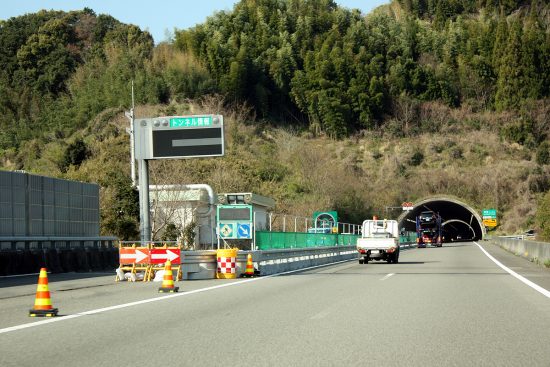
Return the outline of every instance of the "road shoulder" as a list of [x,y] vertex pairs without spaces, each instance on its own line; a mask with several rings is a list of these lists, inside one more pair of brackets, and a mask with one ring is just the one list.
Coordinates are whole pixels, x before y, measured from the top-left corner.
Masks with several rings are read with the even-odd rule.
[[479,241],[478,244],[497,260],[510,269],[527,279],[545,289],[550,291],[550,270],[511,253],[503,249],[493,242],[491,241]]

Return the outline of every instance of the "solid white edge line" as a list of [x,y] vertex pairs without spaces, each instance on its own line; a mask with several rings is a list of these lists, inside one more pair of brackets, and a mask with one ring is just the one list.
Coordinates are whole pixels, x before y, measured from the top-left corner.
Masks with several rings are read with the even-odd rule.
[[511,275],[525,284],[529,286],[549,298],[550,298],[550,291],[540,286],[520,275],[507,267],[501,263],[491,255],[480,245],[476,242],[474,242],[488,258],[492,260],[493,262]]
[[338,264],[355,260],[355,258],[326,264],[318,265],[310,267],[274,274],[243,280],[237,282],[222,284],[190,291],[186,291],[185,293],[175,293],[163,296],[138,301],[87,311],[65,316],[61,316],[39,321],[0,329],[0,334],[11,332],[24,329],[67,320],[100,313],[139,305],[178,297],[182,297],[194,294],[222,288],[232,286],[240,285],[246,283],[267,279],[274,277],[313,269]]

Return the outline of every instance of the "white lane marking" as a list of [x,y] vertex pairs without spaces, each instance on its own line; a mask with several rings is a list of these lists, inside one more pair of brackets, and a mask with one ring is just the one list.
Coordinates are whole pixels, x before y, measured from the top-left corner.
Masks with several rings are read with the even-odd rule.
[[324,310],[326,311],[321,311],[321,312],[311,317],[312,320],[318,319],[322,319],[326,317],[330,314],[330,311],[328,310]]
[[536,284],[515,272],[501,263],[491,255],[480,245],[476,242],[474,242],[481,250],[484,254],[488,257],[496,264],[511,275],[532,288],[549,298],[550,298],[550,291]]
[[[0,279],[5,278],[26,277],[24,276],[35,276],[41,274],[39,273],[30,273],[28,274],[22,274],[14,275],[0,276]],[[51,274],[51,272],[48,272],[46,273]]]
[[240,285],[246,283],[264,280],[269,278],[318,268],[352,261],[356,261],[356,258],[348,260],[344,260],[328,264],[324,264],[296,270],[264,276],[257,278],[248,279],[231,283],[223,284],[185,292],[186,293],[175,293],[167,295],[118,305],[92,310],[70,315],[57,317],[40,321],[18,325],[16,326],[0,329],[0,334],[11,332],[24,329],[67,320],[114,310],[155,302],[178,297],[183,297],[195,294],[227,287]]
[[388,274],[383,278],[380,279],[380,281],[383,281],[389,278],[394,275],[396,274],[394,273],[390,273]]

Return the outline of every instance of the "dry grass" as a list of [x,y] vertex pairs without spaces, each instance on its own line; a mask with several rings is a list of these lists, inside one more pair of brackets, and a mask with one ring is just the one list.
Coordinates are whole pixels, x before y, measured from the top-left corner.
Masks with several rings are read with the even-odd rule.
[[[336,141],[323,137],[313,137],[282,128],[276,128],[256,122],[253,112],[248,106],[228,106],[221,96],[209,96],[198,101],[168,106],[137,106],[136,116],[158,116],[167,111],[178,114],[218,113],[224,115],[226,154],[222,158],[150,161],[150,179],[152,184],[209,184],[218,192],[254,192],[274,198],[277,203],[276,212],[308,217],[316,210],[338,209],[345,221],[357,223],[373,214],[385,215],[385,206],[397,206],[404,201],[414,201],[434,195],[453,195],[479,210],[494,206],[499,212],[500,232],[512,233],[531,227],[540,193],[532,191],[534,177],[550,178],[550,167],[539,168],[534,161],[534,153],[526,147],[504,141],[499,135],[499,126],[518,117],[512,114],[476,114],[467,108],[452,110],[438,104],[430,103],[419,106],[418,116],[437,127],[433,133],[410,134],[399,139],[380,132],[364,132],[348,139]],[[129,176],[129,139],[125,130],[129,122],[120,111],[99,119],[83,135],[93,154],[80,168],[69,170],[67,177],[83,181],[106,182],[109,172]],[[36,172],[49,175],[62,154],[62,147],[51,143],[42,151],[41,166],[50,172]],[[531,111],[531,118],[541,131],[547,131],[547,103]],[[102,191],[101,207],[108,207],[115,198],[111,189],[105,187]]]

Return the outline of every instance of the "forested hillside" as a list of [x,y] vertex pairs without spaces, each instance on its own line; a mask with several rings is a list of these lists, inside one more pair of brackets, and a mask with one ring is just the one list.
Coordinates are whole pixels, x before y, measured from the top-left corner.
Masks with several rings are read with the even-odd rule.
[[277,210],[307,216],[315,209],[338,209],[345,220],[358,222],[366,215],[385,210],[385,206],[440,193],[453,194],[478,207],[495,207],[504,215],[501,230],[511,232],[536,226],[550,238],[550,225],[545,202],[550,202],[550,149],[547,138],[550,131],[550,7],[545,1],[481,0],[397,0],[366,15],[328,0],[241,0],[230,12],[218,12],[194,28],[177,31],[172,41],[155,46],[149,33],[88,9],[72,12],[43,11],[0,22],[0,158],[4,169],[24,169],[36,173],[97,182],[102,185],[102,231],[128,238],[137,236],[136,192],[130,188],[127,122],[122,112],[131,106],[130,85],[134,81],[138,117],[195,113],[224,113],[227,117],[226,158],[152,163],[152,177],[158,182],[210,183],[217,191],[252,191],[274,197],[279,204]]

